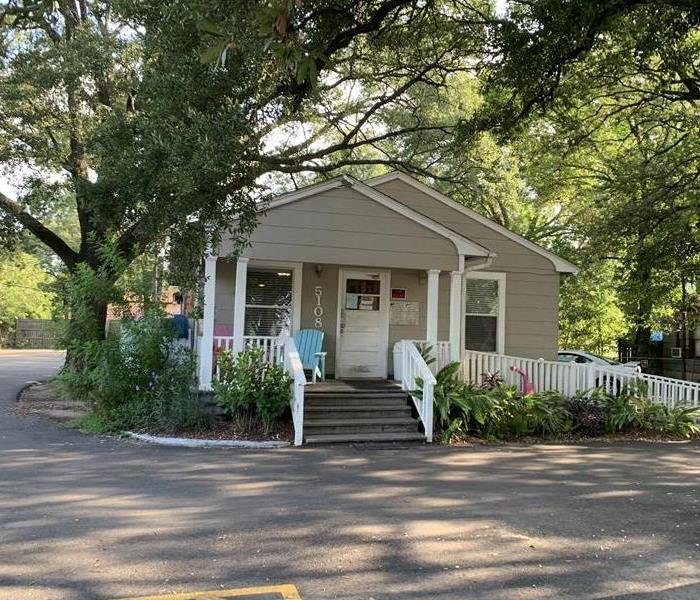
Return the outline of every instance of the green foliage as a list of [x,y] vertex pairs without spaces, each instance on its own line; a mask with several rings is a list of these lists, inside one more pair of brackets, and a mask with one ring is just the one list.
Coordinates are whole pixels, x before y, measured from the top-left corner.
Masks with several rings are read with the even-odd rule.
[[195,377],[196,361],[189,350],[175,342],[173,329],[160,311],[152,310],[137,322],[123,321],[118,332],[111,335],[102,343],[88,338],[78,349],[83,361],[81,371],[64,369],[55,381],[60,390],[71,397],[90,402],[93,426],[98,422],[103,430],[116,431],[131,429],[165,433],[186,429],[200,429],[206,422],[201,412]]
[[265,433],[269,431],[275,420],[282,416],[289,405],[291,395],[290,380],[286,372],[281,366],[265,362],[263,348],[250,348],[234,356],[228,351],[221,351],[217,357],[218,374],[212,382],[215,400],[234,420],[241,429],[248,432],[260,423]]
[[[599,388],[569,399],[554,391],[523,395],[514,387],[499,383],[489,387],[468,385],[459,379],[459,363],[453,363],[438,371],[434,391],[434,422],[436,433],[444,442],[469,435],[481,436],[490,439],[514,439],[533,436],[544,438],[560,436],[571,432],[593,437],[608,433],[643,433],[666,436],[691,438],[700,434],[696,420],[700,418],[700,407],[690,408],[680,405],[671,409],[648,398],[646,384],[641,381],[633,382],[618,395],[608,395]],[[417,389],[412,392],[415,397],[422,398],[424,382],[417,378]]]
[[416,347],[421,357],[427,365],[435,364],[436,359],[434,353],[434,349],[433,345],[426,343],[417,343]]
[[[559,435],[571,429],[572,419],[567,407],[565,398],[554,392],[524,396],[519,394],[514,386],[506,386],[500,383],[490,387],[475,387],[462,382],[459,377],[460,363],[451,363],[437,373],[434,389],[434,404],[435,426],[443,441],[448,441],[456,435],[474,434],[497,438],[509,438],[536,435],[545,437]],[[422,399],[424,382],[417,378],[417,389],[411,393]]]
[[629,329],[630,324],[621,308],[621,302],[617,289],[618,283],[615,277],[614,265],[609,261],[595,261],[585,265],[579,274],[562,282],[560,293],[559,348],[584,349],[602,355],[617,355],[617,341],[625,336]]
[[566,399],[557,392],[544,392],[536,394],[526,395],[512,402],[509,406],[511,413],[508,420],[507,426],[515,437],[535,435],[545,437],[560,435],[571,430],[572,426],[572,416],[568,408]]
[[606,408],[606,424],[609,432],[632,432],[658,434],[689,438],[697,435],[700,430],[695,422],[700,416],[700,407],[687,407],[682,404],[678,404],[672,408],[668,408],[666,404],[653,401],[647,395],[647,384],[641,380],[633,383],[616,396],[605,396]]
[[37,259],[31,255],[23,252],[13,254],[0,252],[0,347],[6,336],[10,341],[16,319],[30,318],[47,319],[52,316],[53,294],[50,288],[52,278],[40,265]]

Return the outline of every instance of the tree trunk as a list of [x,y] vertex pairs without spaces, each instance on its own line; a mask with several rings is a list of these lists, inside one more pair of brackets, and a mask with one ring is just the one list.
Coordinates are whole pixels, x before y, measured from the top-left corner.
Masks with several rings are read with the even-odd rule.
[[82,343],[90,340],[103,341],[106,336],[106,327],[108,303],[100,300],[96,300],[89,303],[80,319],[71,318],[68,325],[69,330],[67,335],[69,342],[66,349],[66,355],[65,368],[74,371],[81,371],[89,366],[87,358],[83,353],[80,346],[76,342]]
[[[648,323],[650,318],[653,307],[653,303],[650,294],[641,293],[637,301],[637,305],[635,313],[635,330],[632,350],[633,358],[637,359],[642,358],[650,358],[650,338],[651,330]],[[646,289],[651,281],[651,269],[646,265],[638,265],[634,276],[639,290]]]

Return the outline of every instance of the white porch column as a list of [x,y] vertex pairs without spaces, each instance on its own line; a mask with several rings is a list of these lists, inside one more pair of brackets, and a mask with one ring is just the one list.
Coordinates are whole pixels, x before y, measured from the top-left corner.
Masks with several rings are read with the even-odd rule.
[[433,346],[435,352],[437,351],[438,323],[438,301],[439,279],[440,270],[428,269],[427,290],[426,315],[426,340],[428,344]]
[[461,360],[461,332],[462,324],[461,313],[462,279],[462,273],[458,271],[451,271],[449,322],[450,361],[454,362]]
[[236,273],[234,303],[233,330],[233,353],[235,354],[244,350],[244,334],[246,294],[248,258],[243,257],[239,257],[237,262]]
[[203,294],[203,329],[200,343],[199,358],[199,388],[207,390],[211,389],[211,385],[213,366],[213,357],[214,353],[213,348],[215,309],[215,297],[217,256],[213,255],[207,255],[205,259],[205,278]]

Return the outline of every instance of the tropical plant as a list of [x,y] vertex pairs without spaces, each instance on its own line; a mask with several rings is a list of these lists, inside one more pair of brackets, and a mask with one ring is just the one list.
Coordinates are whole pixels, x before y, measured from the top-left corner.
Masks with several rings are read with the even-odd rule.
[[566,398],[557,392],[552,391],[538,394],[531,394],[520,397],[515,396],[509,406],[510,412],[508,426],[509,431],[516,437],[532,435],[537,435],[545,437],[555,435],[560,435],[571,430],[572,424],[572,416],[568,409]]
[[568,404],[568,408],[573,420],[573,430],[583,435],[593,437],[601,435],[605,432],[606,422],[606,405],[604,395],[600,390],[595,390],[592,394],[587,395],[583,393],[578,394],[569,400]]
[[665,410],[665,419],[663,424],[662,431],[667,434],[686,438],[694,437],[700,435],[700,428],[698,425],[698,419],[700,419],[700,407],[688,407],[682,404],[678,404],[672,408]]
[[504,384],[504,379],[502,375],[499,371],[491,372],[492,371],[487,371],[481,374],[481,386],[486,389],[492,389],[500,386]]
[[[459,379],[458,374],[460,362],[453,362],[444,367],[435,374],[436,383],[433,389],[434,413],[434,425],[438,431],[448,431],[452,424],[452,416],[455,411],[455,407],[462,402],[464,383]],[[416,389],[411,391],[412,395],[420,400],[423,400],[424,388],[424,378],[416,377]]]
[[421,357],[427,365],[435,364],[436,359],[434,353],[434,346],[430,344],[426,343],[417,343],[416,347]]

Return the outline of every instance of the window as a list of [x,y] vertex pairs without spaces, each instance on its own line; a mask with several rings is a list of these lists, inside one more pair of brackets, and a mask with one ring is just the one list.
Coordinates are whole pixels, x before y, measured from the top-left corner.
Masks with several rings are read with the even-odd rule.
[[485,352],[503,352],[503,329],[502,316],[505,282],[504,275],[499,273],[480,273],[473,276],[469,275],[465,280],[464,345],[466,349]]
[[346,301],[345,306],[346,310],[361,310],[380,311],[380,280],[351,279],[347,279],[346,286]]
[[293,274],[292,270],[278,269],[255,269],[249,268],[247,273],[246,296],[246,306],[244,335],[251,336],[276,336],[285,331],[292,331],[292,318]]

